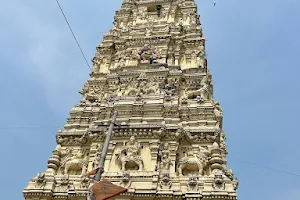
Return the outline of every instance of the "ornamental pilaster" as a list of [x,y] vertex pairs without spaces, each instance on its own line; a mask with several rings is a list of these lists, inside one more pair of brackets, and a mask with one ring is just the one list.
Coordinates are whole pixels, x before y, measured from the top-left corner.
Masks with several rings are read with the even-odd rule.
[[179,145],[179,143],[175,141],[171,141],[170,143],[169,141],[170,151],[170,159],[172,163],[170,170],[171,175],[172,174],[173,174],[177,173],[175,172],[176,164],[176,153],[178,149]]
[[155,171],[156,168],[157,170],[158,166],[157,159],[159,148],[160,143],[158,139],[154,140],[152,140],[149,142],[150,146],[151,160],[150,169],[153,169]]

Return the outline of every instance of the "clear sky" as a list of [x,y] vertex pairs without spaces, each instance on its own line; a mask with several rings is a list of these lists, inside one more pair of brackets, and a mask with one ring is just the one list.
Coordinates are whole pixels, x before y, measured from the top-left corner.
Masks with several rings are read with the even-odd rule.
[[[207,42],[207,49],[209,66],[213,75],[215,100],[220,101],[224,114],[224,130],[227,135],[228,151],[228,166],[233,169],[240,182],[238,193],[241,200],[300,200],[300,177],[289,175],[250,164],[244,161],[252,162],[293,173],[300,174],[299,144],[300,134],[298,129],[300,108],[300,79],[299,49],[300,43],[300,0],[216,0],[217,4],[214,8],[212,0],[197,0],[198,8]],[[2,156],[0,168],[1,199],[12,200],[22,200],[21,192],[30,179],[46,169],[47,161],[55,147],[55,132],[64,125],[71,109],[81,98],[78,93],[88,78],[89,71],[72,37],[54,0],[10,0],[1,2],[0,11],[0,64],[1,68],[0,77],[1,105],[0,126],[1,143],[0,150]],[[101,0],[84,1],[80,0],[60,0],[63,8],[85,53],[89,60],[93,57],[96,45],[102,41],[102,35],[112,27],[114,12],[120,7],[122,0],[105,1]]]

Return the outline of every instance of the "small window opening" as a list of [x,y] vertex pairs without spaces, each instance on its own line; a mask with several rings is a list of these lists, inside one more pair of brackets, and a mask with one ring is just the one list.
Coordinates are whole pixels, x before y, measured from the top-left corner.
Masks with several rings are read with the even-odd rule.
[[158,12],[156,13],[160,16],[162,8],[162,5],[152,5],[148,7],[147,10],[149,12]]
[[149,12],[156,12],[156,6],[154,5],[150,6],[147,8],[148,13]]

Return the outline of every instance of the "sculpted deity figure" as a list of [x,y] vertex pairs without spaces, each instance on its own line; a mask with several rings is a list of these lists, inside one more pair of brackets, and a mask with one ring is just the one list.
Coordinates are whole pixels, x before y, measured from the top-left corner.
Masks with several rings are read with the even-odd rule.
[[98,146],[97,151],[94,157],[92,164],[93,169],[94,169],[99,166],[100,162],[101,153],[100,153],[103,147],[102,144]]
[[140,143],[136,141],[134,136],[131,136],[129,141],[128,143],[124,145],[124,149],[126,149],[127,155],[131,157],[132,156],[137,156],[138,154],[138,152],[140,148]]
[[169,149],[169,145],[166,141],[166,143],[164,143],[163,148],[161,150],[159,154],[161,159],[160,166],[161,170],[164,171],[169,171],[171,165],[173,165],[170,158],[169,157],[170,152]]
[[159,59],[160,57],[159,53],[156,50],[154,46],[147,44],[146,44],[140,49],[139,54],[141,59],[144,63],[147,62],[151,64],[155,62],[155,60]]
[[215,112],[216,117],[220,117],[224,115],[223,114],[222,110],[220,106],[220,104],[221,103],[217,102],[215,104],[214,114]]
[[131,51],[130,58],[131,60],[129,64],[129,65],[136,66],[137,66],[140,60],[140,56],[138,50],[134,49],[132,50]]
[[198,67],[203,68],[203,62],[204,64],[203,59],[201,59],[199,55],[198,55],[196,59],[197,68]]
[[205,51],[204,46],[200,46],[199,48],[200,48],[198,52],[197,51],[197,56],[196,61],[197,67],[204,68],[205,68],[206,61],[205,60]]
[[164,87],[165,94],[168,96],[172,96],[176,94],[177,86],[177,81],[172,78],[168,78],[167,81],[166,85]]
[[103,56],[98,53],[100,52],[97,52],[95,56],[92,60],[93,65],[92,72],[95,73],[99,72],[99,69],[101,64],[103,60]]
[[175,59],[174,48],[172,47],[170,47],[168,51],[168,55],[167,60],[168,65],[172,66],[173,65],[175,64]]
[[121,170],[125,171],[126,169],[130,169],[137,170],[137,169],[141,171],[143,168],[143,163],[142,159],[138,154],[141,147],[140,143],[136,141],[135,137],[133,136],[132,135],[127,143],[125,142],[124,141],[123,146],[120,150],[116,155],[118,160],[121,165]]

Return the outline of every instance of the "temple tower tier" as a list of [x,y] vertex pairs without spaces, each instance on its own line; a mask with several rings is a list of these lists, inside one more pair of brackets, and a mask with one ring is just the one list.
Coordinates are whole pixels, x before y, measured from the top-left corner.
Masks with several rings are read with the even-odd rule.
[[177,199],[204,200],[237,199],[236,190],[239,182],[234,176],[232,170],[227,169],[225,135],[222,129],[223,121],[222,110],[219,103],[214,101],[212,78],[208,66],[205,50],[205,40],[194,0],[124,0],[120,10],[116,12],[112,29],[104,37],[102,42],[96,49],[91,77],[80,91],[82,98],[79,104],[74,106],[63,130],[59,130],[56,135],[58,145],[49,160],[47,170],[33,178],[23,192],[25,200],[34,200],[38,199],[49,200],[56,199],[61,200],[66,199],[83,200],[87,198],[90,181],[85,174],[98,166],[100,154],[107,130],[105,125],[109,125],[114,112],[117,111],[117,124],[126,126],[115,127],[106,158],[103,177],[117,185],[128,188],[128,192],[115,198],[124,200],[155,199]]

